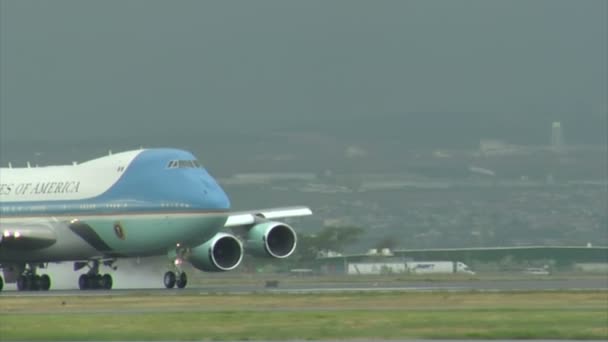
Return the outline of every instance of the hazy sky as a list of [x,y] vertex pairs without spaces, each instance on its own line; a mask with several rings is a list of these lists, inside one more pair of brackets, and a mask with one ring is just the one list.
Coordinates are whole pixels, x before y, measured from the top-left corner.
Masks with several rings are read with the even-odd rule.
[[61,1],[0,0],[0,138],[8,140],[36,138],[45,139],[175,133],[194,134],[230,127],[258,127],[292,120],[397,115],[425,112],[465,113],[473,112],[491,116],[513,116],[515,121],[527,116],[546,115],[584,120],[606,118],[608,83],[607,23],[608,9],[607,0],[419,1],[330,1],[182,1]]

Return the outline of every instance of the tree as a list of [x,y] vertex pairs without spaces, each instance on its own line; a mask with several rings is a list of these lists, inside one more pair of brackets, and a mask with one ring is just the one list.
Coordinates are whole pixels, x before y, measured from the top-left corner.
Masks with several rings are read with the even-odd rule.
[[360,227],[350,226],[329,226],[331,227],[326,227],[316,235],[316,243],[320,250],[329,250],[339,252],[343,252],[346,246],[357,242],[364,230]]
[[324,228],[316,234],[306,235],[299,236],[297,253],[300,260],[314,260],[320,251],[327,251],[344,252],[345,248],[353,243],[357,242],[363,232],[363,228],[351,226],[329,226]]
[[386,236],[380,240],[376,243],[375,248],[380,249],[387,248],[392,250],[393,249],[398,246],[399,241],[398,240],[395,236]]

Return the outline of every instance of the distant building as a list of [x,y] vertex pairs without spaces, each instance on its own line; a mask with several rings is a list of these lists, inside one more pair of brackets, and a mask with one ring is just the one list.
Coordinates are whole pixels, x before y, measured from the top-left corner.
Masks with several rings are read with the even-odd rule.
[[563,133],[562,129],[561,124],[560,122],[553,122],[552,124],[551,135],[551,148],[556,151],[561,151],[563,147],[564,142],[563,139]]
[[489,169],[474,166],[470,166],[469,169],[469,171],[475,174],[486,176],[492,176],[492,177],[496,175],[495,172]]
[[313,173],[309,173],[301,172],[303,173],[293,172],[294,173],[287,172],[283,173],[278,172],[274,173],[242,173],[236,174],[229,178],[221,179],[222,184],[238,185],[239,184],[264,184],[282,181],[303,181],[307,182],[316,180],[317,176]]
[[481,139],[479,147],[482,155],[491,156],[502,155],[506,155],[513,154],[517,152],[516,146],[510,145],[505,142],[501,140],[487,139]]

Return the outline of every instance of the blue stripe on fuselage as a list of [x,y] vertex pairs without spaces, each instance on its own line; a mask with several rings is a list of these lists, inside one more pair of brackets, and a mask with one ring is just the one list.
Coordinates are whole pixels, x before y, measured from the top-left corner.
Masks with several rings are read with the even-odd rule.
[[169,162],[173,160],[193,160],[197,159],[189,152],[175,149],[150,149],[143,151],[133,159],[119,180],[104,193],[96,197],[82,200],[19,202],[6,202],[0,203],[0,213],[4,216],[14,216],[51,214],[84,214],[146,212],[162,210],[182,211],[202,210],[221,211],[229,209],[230,205],[229,199],[223,190],[204,168],[167,168]]

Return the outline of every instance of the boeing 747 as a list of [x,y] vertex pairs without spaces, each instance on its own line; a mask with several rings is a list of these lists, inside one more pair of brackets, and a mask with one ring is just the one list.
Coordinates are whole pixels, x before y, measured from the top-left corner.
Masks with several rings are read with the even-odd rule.
[[292,207],[236,212],[230,211],[230,201],[225,192],[190,152],[176,149],[141,149],[106,156],[75,165],[16,168],[0,168],[0,267],[5,278],[0,277],[0,291],[4,283],[16,283],[20,291],[47,290],[51,287],[51,277],[38,271],[53,262],[73,262],[75,271],[88,270],[78,278],[79,289],[112,289],[113,280],[111,274],[99,272],[101,267],[113,267],[118,258],[125,258],[167,255],[172,265],[164,275],[163,282],[166,288],[184,288],[187,284],[187,276],[180,266],[186,261],[201,271],[218,272],[233,270],[242,262],[245,247],[252,254],[276,258],[287,258],[296,249],[297,237],[293,227],[276,219],[312,215],[309,207]]

